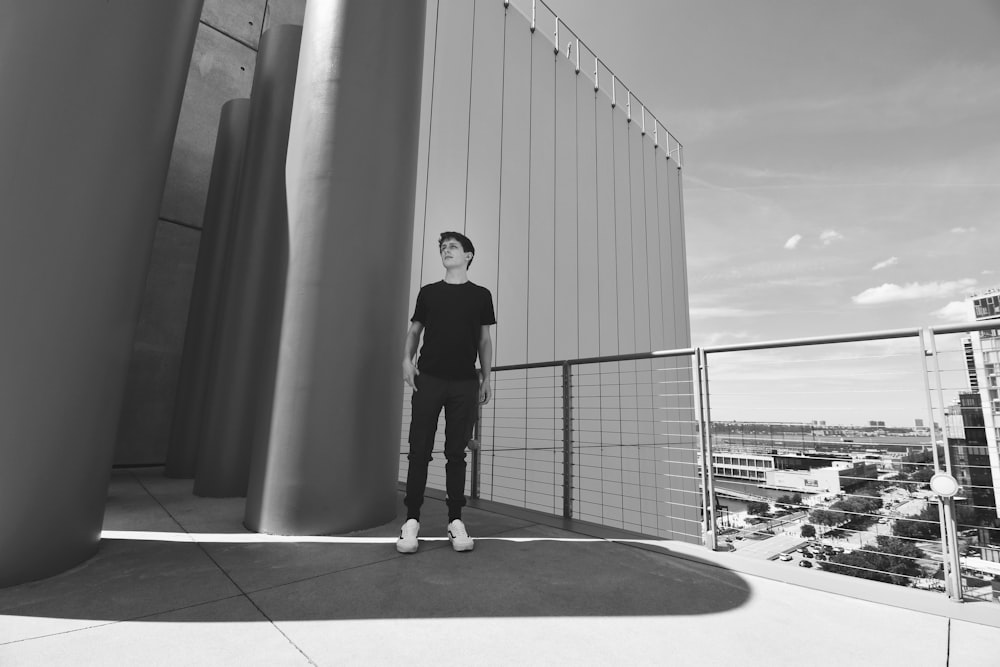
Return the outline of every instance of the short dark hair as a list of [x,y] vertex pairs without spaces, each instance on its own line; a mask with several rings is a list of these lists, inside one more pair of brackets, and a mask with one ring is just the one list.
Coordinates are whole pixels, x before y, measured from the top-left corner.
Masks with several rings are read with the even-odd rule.
[[[469,238],[458,232],[450,231],[446,231],[441,233],[438,241],[439,247],[447,240],[451,239],[457,241],[461,244],[464,253],[471,253],[475,256],[475,249],[473,244]],[[467,264],[467,268],[471,266],[472,260],[471,258]]]

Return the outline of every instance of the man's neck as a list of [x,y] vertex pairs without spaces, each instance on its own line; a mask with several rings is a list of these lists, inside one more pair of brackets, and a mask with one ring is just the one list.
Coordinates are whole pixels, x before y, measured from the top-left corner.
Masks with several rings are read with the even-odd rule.
[[454,284],[460,284],[468,282],[467,267],[456,268],[447,268],[444,280],[445,283]]

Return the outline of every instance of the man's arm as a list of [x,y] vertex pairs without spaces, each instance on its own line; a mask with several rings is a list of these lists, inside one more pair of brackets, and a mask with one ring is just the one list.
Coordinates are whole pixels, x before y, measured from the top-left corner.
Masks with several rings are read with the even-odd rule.
[[480,392],[479,396],[480,404],[487,404],[491,398],[492,393],[490,380],[492,368],[492,357],[493,351],[490,325],[482,325],[479,342],[479,358],[482,376],[480,386]]
[[419,372],[414,363],[421,334],[424,328],[422,323],[418,321],[413,321],[410,325],[405,338],[402,364],[404,381],[416,392],[415,377]]

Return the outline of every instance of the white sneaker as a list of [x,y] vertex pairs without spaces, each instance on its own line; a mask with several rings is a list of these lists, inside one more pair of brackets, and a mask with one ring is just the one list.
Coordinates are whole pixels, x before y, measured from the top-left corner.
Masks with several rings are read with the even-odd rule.
[[401,526],[400,536],[396,543],[396,548],[399,553],[413,553],[417,551],[419,546],[418,536],[420,524],[416,519],[409,519]]
[[448,536],[454,550],[457,552],[471,551],[474,547],[474,540],[469,536],[464,524],[460,519],[456,519],[448,524]]

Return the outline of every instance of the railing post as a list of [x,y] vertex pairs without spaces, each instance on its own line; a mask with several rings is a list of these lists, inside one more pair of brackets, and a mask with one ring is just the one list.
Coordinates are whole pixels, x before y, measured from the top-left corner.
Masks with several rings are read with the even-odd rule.
[[572,519],[573,511],[573,445],[572,422],[572,386],[571,365],[569,361],[563,361],[562,366],[562,411],[563,455],[563,517]]
[[704,526],[703,539],[705,546],[713,550],[718,547],[717,533],[713,462],[712,456],[710,403],[707,356],[704,350],[699,347],[695,351],[693,374],[694,386],[695,409],[699,440],[699,449],[702,462]]
[[[945,585],[948,597],[955,601],[961,602],[963,598],[960,563],[957,536],[957,524],[954,511],[954,503],[953,498],[938,496],[938,509]],[[934,333],[930,332],[932,349],[928,351],[925,342],[925,332],[922,328],[919,333],[919,341],[925,389],[926,405],[928,413],[932,455],[935,474],[943,472],[937,449],[938,432],[935,421],[927,360],[928,355],[934,357],[936,377],[936,384],[940,391],[941,379],[936,357],[936,345],[934,341]],[[947,422],[945,414],[942,395],[942,419],[946,426]],[[948,474],[951,474],[950,456],[947,456]],[[948,452],[947,439],[945,435],[944,450]]]

